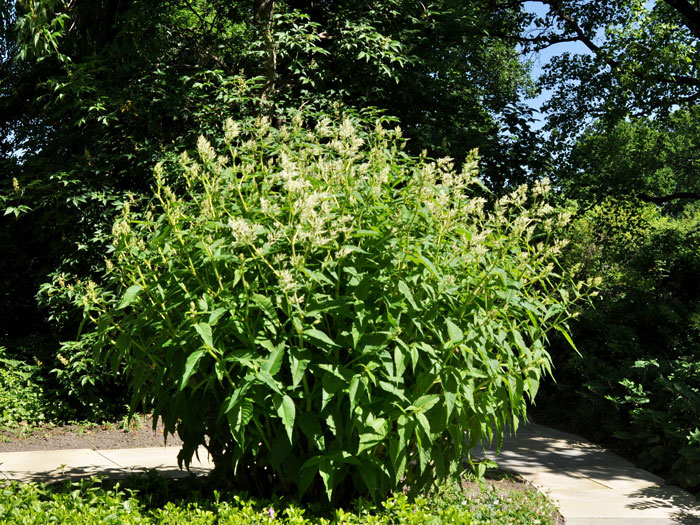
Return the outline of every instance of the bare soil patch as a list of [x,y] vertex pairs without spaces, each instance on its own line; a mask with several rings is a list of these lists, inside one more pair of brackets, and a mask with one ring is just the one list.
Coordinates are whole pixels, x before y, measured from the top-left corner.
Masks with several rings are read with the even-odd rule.
[[[165,436],[163,427],[160,422],[153,430],[153,419],[149,416],[135,416],[128,424],[113,423],[97,424],[77,424],[58,426],[51,425],[31,426],[21,426],[14,428],[0,428],[0,452],[79,449],[111,449],[156,447],[165,445]],[[180,446],[182,442],[178,436],[170,434],[167,440],[167,446]]]

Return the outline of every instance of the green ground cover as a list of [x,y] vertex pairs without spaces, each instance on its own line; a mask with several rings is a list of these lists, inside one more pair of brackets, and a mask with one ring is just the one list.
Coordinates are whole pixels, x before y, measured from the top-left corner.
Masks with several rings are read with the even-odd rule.
[[0,524],[89,523],[149,524],[153,523],[226,524],[250,524],[279,523],[300,525],[313,524],[405,524],[438,524],[445,523],[468,524],[556,524],[558,514],[554,506],[541,494],[530,488],[523,490],[488,483],[481,491],[474,482],[465,481],[461,487],[455,484],[445,485],[426,495],[411,499],[403,494],[394,495],[375,506],[364,500],[356,500],[350,509],[313,507],[302,507],[292,501],[278,499],[273,501],[250,498],[243,494],[218,492],[210,489],[203,479],[191,478],[174,481],[152,472],[146,474],[134,475],[120,482],[108,482],[95,479],[64,483],[56,485],[12,483],[0,489]]

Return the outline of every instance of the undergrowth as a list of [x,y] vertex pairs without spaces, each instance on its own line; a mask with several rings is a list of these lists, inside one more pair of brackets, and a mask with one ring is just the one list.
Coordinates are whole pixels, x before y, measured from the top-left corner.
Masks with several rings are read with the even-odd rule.
[[361,499],[355,501],[350,509],[337,508],[330,510],[312,506],[302,507],[293,501],[284,499],[264,500],[233,493],[223,494],[209,488],[205,480],[194,478],[171,480],[153,472],[131,476],[120,482],[101,481],[96,478],[53,485],[11,483],[0,490],[0,524],[18,523],[33,524],[55,522],[68,523],[114,523],[125,524],[175,523],[204,524],[252,524],[277,523],[301,525],[312,524],[419,524],[432,523],[483,524],[498,523],[545,524],[556,523],[557,511],[545,497],[532,489],[520,490],[488,488],[476,490],[473,483],[442,485],[434,492],[412,499],[402,493],[396,494],[377,505]]
[[18,360],[7,358],[4,346],[0,348],[0,427],[15,427],[21,422],[36,424],[45,420],[42,388],[35,382],[35,377],[38,367]]

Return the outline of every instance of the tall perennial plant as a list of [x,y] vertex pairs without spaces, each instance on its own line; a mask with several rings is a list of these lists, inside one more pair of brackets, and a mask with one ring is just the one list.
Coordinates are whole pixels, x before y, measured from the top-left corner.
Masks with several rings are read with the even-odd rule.
[[146,403],[169,431],[177,431],[185,443],[179,459],[187,465],[200,444],[208,448],[219,474],[228,480],[243,479],[248,490],[338,501],[362,495],[375,499],[406,486],[416,490],[462,470],[465,454],[481,440],[500,438],[509,422],[516,426],[551,362],[544,345],[549,331],[565,332],[573,301],[585,294],[556,263],[563,242],[554,234],[565,219],[546,204],[547,182],[522,188],[490,205],[473,190],[478,188],[476,152],[458,173],[449,159],[411,158],[404,153],[400,131],[368,126],[350,118],[320,119],[312,130],[299,115],[277,130],[264,119],[246,123],[227,121],[216,148],[202,136],[197,145],[198,159],[183,152],[178,167],[157,165],[153,202],[129,202],[114,227],[113,250],[103,286],[89,286],[81,301],[94,324],[101,358],[126,371],[133,393],[133,408]]

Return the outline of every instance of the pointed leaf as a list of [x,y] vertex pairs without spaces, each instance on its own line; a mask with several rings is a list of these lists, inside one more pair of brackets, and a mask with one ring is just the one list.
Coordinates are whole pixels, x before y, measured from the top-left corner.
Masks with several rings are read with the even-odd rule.
[[259,380],[266,384],[274,391],[278,393],[281,393],[279,386],[275,379],[271,375],[268,371],[264,370],[259,370],[255,375]]
[[322,331],[315,329],[304,329],[304,336],[310,337],[317,342],[319,341],[324,343],[330,346],[339,346],[326,334]]
[[142,290],[142,286],[136,284],[129,287],[124,294],[122,299],[117,308],[117,309],[121,309],[125,308],[131,304]]
[[301,351],[293,347],[288,353],[288,355],[292,377],[292,386],[296,387],[302,380],[307,367],[310,361],[309,350]]
[[266,349],[270,350],[270,354],[261,367],[273,376],[280,370],[284,354],[285,344],[283,342],[276,346],[272,344],[273,343],[268,340],[259,343]]
[[425,395],[418,398],[413,404],[414,408],[419,411],[425,412],[429,410],[437,403],[440,401],[440,396],[435,394],[431,395]]
[[208,323],[210,326],[214,326],[218,321],[221,316],[228,310],[224,309],[226,308],[220,307],[212,311],[209,318]]
[[449,319],[447,319],[446,322],[448,333],[450,339],[454,344],[458,344],[464,340],[464,335],[462,330],[455,324]]
[[185,370],[181,382],[179,390],[182,391],[187,384],[201,358],[206,352],[205,350],[199,350],[189,355],[186,361],[185,366]]
[[276,396],[275,404],[277,412],[285,427],[290,443],[292,443],[292,435],[294,424],[296,411],[295,410],[295,406],[293,400],[287,395],[281,396],[283,397]]
[[318,471],[323,481],[326,490],[326,494],[330,503],[332,498],[333,486],[333,477],[334,471],[330,462],[326,461],[322,461],[318,466]]
[[407,284],[401,279],[398,284],[398,289],[411,305],[415,310],[419,310],[419,309],[414,300],[414,298]]
[[208,348],[214,349],[212,334],[211,326],[207,323],[197,323],[194,327],[197,332],[200,336]]

